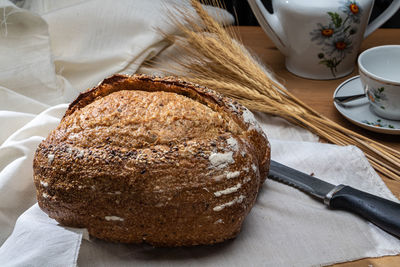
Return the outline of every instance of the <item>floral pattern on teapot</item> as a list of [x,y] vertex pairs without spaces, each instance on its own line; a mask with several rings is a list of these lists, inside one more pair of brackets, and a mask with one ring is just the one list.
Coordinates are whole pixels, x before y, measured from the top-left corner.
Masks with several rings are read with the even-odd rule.
[[353,35],[357,32],[363,10],[357,2],[353,0],[345,0],[341,2],[341,7],[338,9],[344,14],[344,18],[337,12],[326,12],[330,20],[327,24],[318,23],[317,28],[310,32],[311,40],[317,43],[317,45],[321,46],[321,49],[317,55],[320,60],[320,64],[324,65],[329,68],[333,76],[336,77],[337,67],[343,60],[347,54],[351,54],[353,49]]

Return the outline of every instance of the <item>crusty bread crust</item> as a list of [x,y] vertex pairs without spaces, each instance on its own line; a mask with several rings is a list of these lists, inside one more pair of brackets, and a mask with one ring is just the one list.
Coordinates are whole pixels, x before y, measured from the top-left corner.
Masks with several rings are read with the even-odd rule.
[[59,125],[38,147],[33,162],[34,178],[39,206],[51,217],[66,226],[87,228],[92,236],[109,241],[129,243],[147,243],[157,246],[186,246],[217,243],[235,237],[240,230],[243,220],[253,205],[260,187],[267,176],[270,158],[270,147],[267,139],[252,115],[246,108],[234,101],[206,88],[171,77],[161,78],[138,75],[130,76],[114,75],[93,88],[81,94],[69,107]]

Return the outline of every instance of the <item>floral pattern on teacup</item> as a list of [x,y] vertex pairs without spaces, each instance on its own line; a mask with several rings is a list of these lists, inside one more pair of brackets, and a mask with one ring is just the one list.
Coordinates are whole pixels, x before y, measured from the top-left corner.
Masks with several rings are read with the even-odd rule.
[[385,108],[382,104],[382,100],[383,101],[387,100],[386,94],[384,94],[385,87],[381,87],[379,88],[369,88],[367,91],[368,97],[370,101],[378,106],[382,109],[386,109]]
[[324,65],[329,68],[333,76],[336,77],[337,70],[337,66],[342,62],[346,55],[351,53],[353,49],[353,36],[358,30],[358,24],[360,24],[360,18],[363,10],[355,0],[346,0],[341,2],[342,6],[338,9],[343,12],[345,16],[344,18],[337,12],[326,12],[329,16],[330,20],[327,24],[318,23],[317,28],[310,32],[311,37],[311,41],[315,41],[317,45],[322,47],[320,52],[317,55],[320,60],[320,64]]

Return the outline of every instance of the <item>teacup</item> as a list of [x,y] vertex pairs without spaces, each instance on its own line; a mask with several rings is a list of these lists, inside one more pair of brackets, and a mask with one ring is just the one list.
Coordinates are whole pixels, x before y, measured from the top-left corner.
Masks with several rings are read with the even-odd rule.
[[400,45],[387,45],[371,48],[361,53],[358,59],[359,72],[361,81],[373,111],[380,117],[393,120],[400,120]]

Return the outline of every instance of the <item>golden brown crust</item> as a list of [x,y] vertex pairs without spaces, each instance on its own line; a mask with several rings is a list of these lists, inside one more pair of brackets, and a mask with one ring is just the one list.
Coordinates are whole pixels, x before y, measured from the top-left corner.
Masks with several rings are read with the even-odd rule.
[[269,168],[270,150],[268,141],[249,111],[239,104],[209,89],[170,77],[161,78],[138,75],[133,76],[113,75],[96,87],[80,95],[69,107],[59,125],[38,147],[34,160],[34,178],[39,206],[54,219],[67,226],[87,228],[92,236],[115,242],[138,243],[144,242],[159,246],[184,246],[216,243],[235,237],[240,230],[243,220],[254,204],[259,188],[265,179]]

